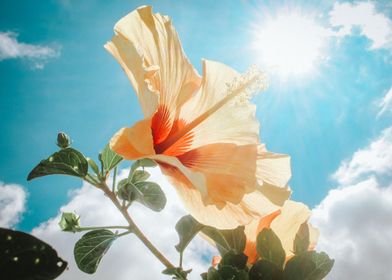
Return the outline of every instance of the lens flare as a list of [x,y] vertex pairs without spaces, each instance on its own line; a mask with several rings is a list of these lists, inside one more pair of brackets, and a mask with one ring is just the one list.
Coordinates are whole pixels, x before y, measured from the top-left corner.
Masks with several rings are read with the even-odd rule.
[[308,74],[314,70],[317,63],[324,58],[323,53],[327,37],[331,36],[331,31],[318,24],[314,18],[295,12],[291,13],[282,13],[273,18],[268,19],[264,23],[254,27],[254,48],[258,55],[258,58],[264,66],[271,67],[279,74],[283,76]]

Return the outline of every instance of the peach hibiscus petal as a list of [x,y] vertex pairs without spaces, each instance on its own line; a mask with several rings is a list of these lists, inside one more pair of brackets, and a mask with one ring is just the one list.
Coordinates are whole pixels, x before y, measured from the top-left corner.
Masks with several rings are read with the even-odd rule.
[[206,145],[216,143],[233,143],[238,145],[259,144],[259,123],[256,117],[256,106],[249,101],[247,94],[253,91],[257,91],[257,84],[262,75],[258,73],[251,73],[242,76],[231,68],[221,63],[207,60],[203,60],[203,78],[200,90],[187,101],[182,108],[180,114],[180,118],[186,122],[193,125],[192,130],[194,137],[190,148],[194,149]]
[[119,154],[126,159],[130,160],[134,160],[140,158],[147,157],[151,155],[155,154],[153,146],[153,140],[151,130],[151,119],[146,119],[136,123],[135,125],[129,128],[122,128],[114,135],[110,141],[110,146],[112,150]]
[[[172,157],[166,157],[161,155],[157,155],[153,157],[159,164],[163,173],[167,176],[169,180],[175,188],[178,194],[188,211],[202,224],[213,226],[219,229],[233,229],[240,225],[248,224],[253,220],[269,214],[274,211],[278,210],[280,207],[274,204],[265,196],[261,192],[257,191],[250,193],[244,195],[240,203],[236,204],[227,201],[222,207],[213,204],[207,205],[204,201],[202,195],[204,190],[199,188],[200,184],[206,186],[205,178],[201,172],[193,172],[183,166],[180,161],[174,162]],[[207,191],[207,186],[203,188]]]
[[[281,239],[282,245],[286,253],[286,257],[289,257],[293,255],[293,244],[295,236],[299,229],[302,223],[306,222],[310,217],[311,211],[305,204],[288,200],[284,205],[282,209],[282,213],[271,223],[271,228],[279,237]],[[310,239],[312,244],[316,244],[314,243],[317,242],[317,231],[310,226],[311,230],[310,231]]]
[[208,192],[208,199],[207,203],[223,206],[227,201],[236,204],[240,203],[245,193],[249,192],[248,189],[253,191],[257,182],[255,177],[256,167],[257,145],[244,145],[240,146],[232,143],[216,143],[200,147],[178,156],[179,160],[187,167],[192,170],[203,173],[206,178],[206,184]]
[[[253,221],[249,224],[245,226],[245,232],[247,239],[247,243],[245,251],[249,258],[249,262],[251,263],[256,261],[258,257],[256,249],[256,240],[258,235],[262,230],[263,228],[268,227],[272,229],[281,241],[286,254],[286,259],[293,257],[293,244],[297,233],[301,225],[310,218],[311,212],[307,206],[302,203],[287,200],[279,212],[273,213],[261,219]],[[317,229],[316,229],[309,224],[310,242],[309,250],[313,249],[316,245],[319,234]]]
[[[158,104],[164,105],[169,108],[169,113],[175,113],[176,109],[182,105],[200,85],[201,78],[186,57],[183,51],[176,31],[173,26],[169,17],[158,14],[153,14],[151,6],[143,6],[130,13],[118,21],[114,28],[115,34],[111,42],[106,43],[105,47],[118,61],[126,73],[135,89],[142,107],[145,117],[149,117],[157,110]],[[170,121],[174,120],[174,115],[170,115]]]
[[265,145],[259,145],[258,151],[257,168],[258,168],[257,175],[260,186],[267,182],[267,184],[279,187],[286,187],[288,182],[291,177],[290,156],[283,154],[279,154],[270,152],[266,150]]
[[213,256],[211,263],[212,266],[215,267],[221,262],[222,258],[221,256]]

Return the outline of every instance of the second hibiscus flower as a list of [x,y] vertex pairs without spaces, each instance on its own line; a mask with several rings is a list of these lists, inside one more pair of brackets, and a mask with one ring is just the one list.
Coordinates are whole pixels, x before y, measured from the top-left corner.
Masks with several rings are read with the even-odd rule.
[[249,102],[250,95],[264,86],[263,75],[254,70],[242,76],[229,67],[218,62],[202,60],[203,74],[201,78],[184,54],[177,34],[168,17],[152,13],[151,7],[145,6],[137,9],[120,20],[114,27],[115,36],[104,46],[117,60],[129,78],[135,90],[144,114],[144,119],[129,127],[123,128],[116,133],[109,144],[114,151],[129,160],[148,158],[155,160],[172,183],[187,209],[201,223],[223,229],[233,228],[239,225],[248,224],[252,219],[265,216],[278,209],[288,199],[290,192],[287,183],[291,175],[289,156],[268,152],[259,141],[259,124],[255,116],[255,106]]

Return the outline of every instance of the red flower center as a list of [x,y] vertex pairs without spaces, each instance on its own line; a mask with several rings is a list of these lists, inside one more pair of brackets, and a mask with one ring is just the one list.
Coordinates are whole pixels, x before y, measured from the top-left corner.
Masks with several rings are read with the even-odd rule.
[[177,156],[181,155],[190,150],[192,142],[194,136],[192,131],[187,132],[181,137],[177,139],[175,136],[177,135],[186,127],[187,123],[182,119],[175,118],[172,122],[170,119],[170,113],[166,106],[160,105],[152,118],[151,126],[154,145],[154,149],[157,154],[162,154],[170,156]]

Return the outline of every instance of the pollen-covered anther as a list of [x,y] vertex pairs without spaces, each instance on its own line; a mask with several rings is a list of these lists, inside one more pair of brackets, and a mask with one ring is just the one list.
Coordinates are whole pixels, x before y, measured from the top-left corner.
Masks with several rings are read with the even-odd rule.
[[233,79],[231,83],[227,83],[227,90],[226,95],[235,97],[233,100],[234,104],[242,104],[252,98],[255,94],[264,90],[267,88],[267,79],[265,73],[260,70],[255,66],[252,66],[247,72],[240,76]]

